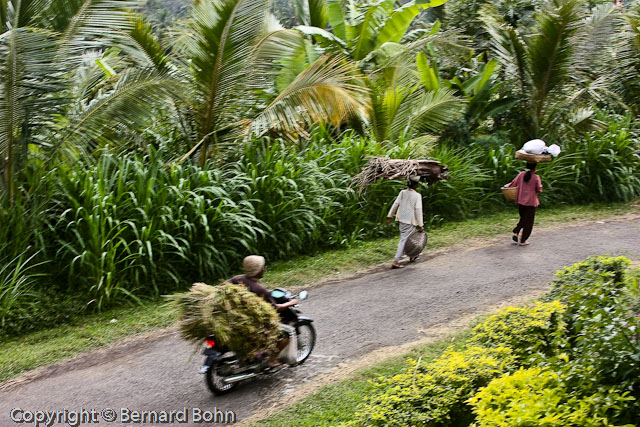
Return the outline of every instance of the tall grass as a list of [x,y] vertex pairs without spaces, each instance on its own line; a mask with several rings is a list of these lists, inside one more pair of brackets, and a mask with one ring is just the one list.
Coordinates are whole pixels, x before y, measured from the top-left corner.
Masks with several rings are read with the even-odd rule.
[[44,275],[41,273],[36,273],[37,268],[42,266],[44,263],[36,264],[33,261],[37,253],[27,256],[28,250],[12,259],[0,259],[0,326],[5,327],[6,320],[12,312],[19,310],[23,311],[22,316],[28,317],[24,310],[32,300],[35,295],[33,292],[38,277]]
[[[0,198],[0,266],[2,270],[0,310],[14,330],[63,319],[64,314],[79,307],[101,309],[116,304],[132,304],[182,288],[195,281],[216,283],[239,270],[243,256],[260,252],[270,260],[287,258],[331,247],[349,246],[361,240],[396,232],[382,225],[390,205],[404,182],[383,180],[372,184],[361,195],[350,184],[352,176],[359,172],[370,155],[398,158],[431,156],[449,166],[451,179],[420,189],[424,196],[425,222],[428,227],[506,206],[498,188],[511,180],[525,165],[514,158],[514,147],[510,144],[478,142],[464,149],[444,145],[424,146],[407,143],[380,143],[348,133],[336,141],[325,132],[317,132],[310,141],[294,147],[280,140],[260,139],[237,149],[223,165],[210,163],[203,169],[189,163],[178,165],[164,160],[173,154],[161,149],[144,154],[103,152],[93,161],[81,162],[43,174],[25,177],[20,196],[12,206],[6,198]],[[595,201],[626,201],[640,196],[639,144],[628,118],[611,122],[607,130],[589,135],[584,140],[566,143],[563,155],[538,169],[544,185],[542,204]]]

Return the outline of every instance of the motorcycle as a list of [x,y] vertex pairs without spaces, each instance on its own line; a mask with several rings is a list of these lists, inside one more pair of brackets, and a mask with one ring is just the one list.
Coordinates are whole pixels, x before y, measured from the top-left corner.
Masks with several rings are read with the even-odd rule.
[[[242,381],[262,375],[269,375],[279,371],[267,365],[268,356],[264,354],[248,362],[241,359],[234,353],[216,343],[214,336],[210,336],[205,340],[202,354],[206,357],[204,363],[200,369],[200,373],[205,375],[205,382],[209,390],[216,395],[222,395],[230,392]],[[304,363],[310,355],[314,347],[316,338],[316,332],[311,318],[302,316],[296,304],[279,313],[288,324],[295,327],[297,338],[297,345],[295,366]],[[307,299],[308,291],[302,291],[295,296],[288,290],[277,288],[270,292],[275,301],[280,304],[290,301],[295,298],[301,301]]]

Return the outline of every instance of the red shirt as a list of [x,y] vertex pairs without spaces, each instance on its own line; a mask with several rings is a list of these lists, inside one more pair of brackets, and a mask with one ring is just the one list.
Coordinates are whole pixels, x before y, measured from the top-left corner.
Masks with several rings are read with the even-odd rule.
[[533,172],[531,172],[531,179],[527,182],[524,181],[524,177],[527,171],[520,172],[515,179],[505,186],[508,187],[518,187],[518,192],[516,202],[517,204],[525,206],[532,206],[536,207],[539,206],[539,201],[536,193],[542,192],[542,186],[540,177]]

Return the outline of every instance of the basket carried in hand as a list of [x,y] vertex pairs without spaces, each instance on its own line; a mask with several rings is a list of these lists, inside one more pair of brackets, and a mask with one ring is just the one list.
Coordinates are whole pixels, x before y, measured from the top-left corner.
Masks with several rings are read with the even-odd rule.
[[505,200],[510,201],[515,201],[517,198],[518,191],[518,187],[501,187],[502,193],[505,198]]
[[406,242],[405,247],[405,254],[411,258],[418,256],[423,250],[426,246],[427,242],[427,233],[423,231],[416,230],[409,236]]
[[525,160],[525,161],[533,163],[548,162],[552,161],[553,157],[549,154],[531,154],[521,149],[521,150],[516,151],[515,156],[516,159]]

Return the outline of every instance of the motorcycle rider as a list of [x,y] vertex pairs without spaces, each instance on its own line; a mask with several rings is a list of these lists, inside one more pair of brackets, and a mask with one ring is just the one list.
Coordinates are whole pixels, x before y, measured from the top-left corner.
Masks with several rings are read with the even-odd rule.
[[[286,323],[286,319],[283,319],[282,314],[288,308],[300,302],[296,299],[282,304],[278,304],[271,295],[270,291],[257,281],[263,277],[266,271],[266,261],[264,257],[257,255],[251,255],[244,258],[243,263],[243,269],[245,274],[241,275],[235,276],[228,281],[234,284],[244,284],[248,290],[263,298],[266,301],[274,306],[281,316],[281,328],[287,335],[279,341],[274,352],[270,356],[267,362],[268,366],[273,367],[281,366],[278,360],[278,355],[291,343],[291,337],[296,338],[296,332],[294,327]],[[295,364],[295,358],[296,348],[292,345],[287,353],[287,363],[291,364]]]

